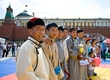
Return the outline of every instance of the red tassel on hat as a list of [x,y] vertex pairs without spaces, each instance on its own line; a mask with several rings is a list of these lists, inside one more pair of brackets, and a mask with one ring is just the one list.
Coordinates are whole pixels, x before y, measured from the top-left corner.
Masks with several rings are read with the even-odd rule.
[[34,23],[36,19],[37,20],[39,18],[33,18],[29,20],[31,21],[30,22]]

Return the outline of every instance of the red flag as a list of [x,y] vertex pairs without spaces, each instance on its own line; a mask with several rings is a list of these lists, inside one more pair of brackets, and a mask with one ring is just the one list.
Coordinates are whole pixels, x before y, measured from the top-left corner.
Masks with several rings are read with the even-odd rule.
[[24,6],[29,7],[27,5]]

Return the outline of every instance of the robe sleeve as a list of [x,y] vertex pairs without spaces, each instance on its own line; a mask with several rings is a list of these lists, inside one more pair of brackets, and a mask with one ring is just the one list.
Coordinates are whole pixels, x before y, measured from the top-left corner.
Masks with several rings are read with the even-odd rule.
[[[51,58],[52,58],[52,57],[51,53],[52,55],[50,46],[44,43],[42,45],[44,51],[47,55],[49,58],[49,59],[51,62],[53,69],[54,72],[54,67],[55,69],[54,64]],[[58,77],[58,80],[62,79],[64,75],[62,69],[61,70],[61,71],[59,75],[54,74]],[[57,49],[57,46],[56,47]],[[57,52],[58,54],[58,51]],[[57,56],[58,56],[58,55],[57,54]],[[52,77],[52,79],[53,79],[53,78]]]
[[69,57],[68,54],[67,44],[65,40],[63,44],[64,44],[64,53],[66,61],[67,61]]
[[51,62],[53,62],[51,60],[52,56],[50,52],[50,49],[48,44],[43,43],[42,46],[44,52],[48,57]]
[[25,47],[20,48],[17,59],[17,64],[16,62],[17,67],[16,70],[16,74],[18,78],[18,80],[41,80],[35,75],[34,70],[32,65],[33,63],[33,59],[36,54],[34,55],[32,54],[36,53],[33,51],[35,51],[35,47],[33,46],[27,46],[29,47],[23,46]]
[[69,55],[69,57],[75,58],[76,59],[78,55],[78,51],[73,49],[73,45],[74,46],[71,40],[69,38],[67,41],[67,47]]
[[88,49],[86,44],[85,41],[83,41],[84,49],[85,56],[82,57],[87,58],[88,56]]
[[67,64],[65,59],[64,61],[64,66],[65,70],[67,68]]

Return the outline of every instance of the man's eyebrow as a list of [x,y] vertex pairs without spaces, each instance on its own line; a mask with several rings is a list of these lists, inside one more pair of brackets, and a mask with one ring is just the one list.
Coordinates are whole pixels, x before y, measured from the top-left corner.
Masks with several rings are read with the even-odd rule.
[[38,26],[38,27],[35,28],[42,28]]

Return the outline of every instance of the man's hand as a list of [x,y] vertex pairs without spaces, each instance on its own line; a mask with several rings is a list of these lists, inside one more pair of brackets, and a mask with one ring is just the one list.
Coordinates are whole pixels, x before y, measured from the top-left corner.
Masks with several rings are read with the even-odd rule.
[[80,52],[78,52],[78,56],[81,56],[83,54]]
[[46,37],[44,37],[43,40],[44,43],[48,45],[50,45],[52,43],[50,39]]
[[64,66],[63,62],[61,62],[60,65],[62,68]]

